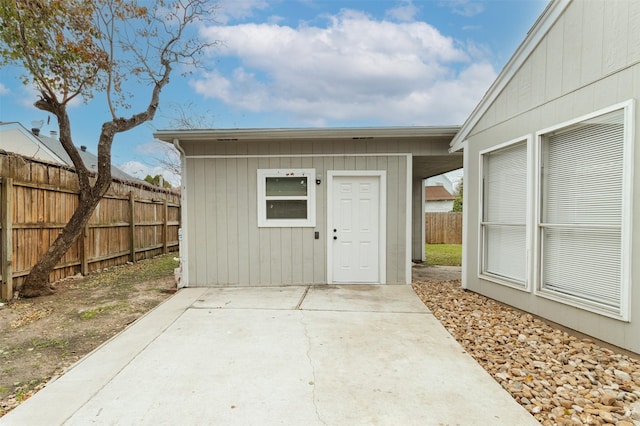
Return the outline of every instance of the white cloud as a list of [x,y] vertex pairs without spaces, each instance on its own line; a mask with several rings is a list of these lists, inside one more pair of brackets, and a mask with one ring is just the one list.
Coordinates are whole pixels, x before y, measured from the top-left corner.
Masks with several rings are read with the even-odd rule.
[[305,25],[295,28],[270,24],[248,24],[210,27],[204,30],[204,37],[225,41],[225,46],[214,52],[219,57],[230,57],[239,63],[232,71],[224,72],[219,69],[191,81],[192,87],[203,96],[220,100],[232,106],[256,112],[285,112],[309,124],[320,124],[330,122],[364,121],[385,125],[418,125],[459,124],[465,119],[497,74],[492,66],[481,58],[473,58],[478,51],[475,46],[470,49],[424,22],[398,23],[374,20],[361,12],[343,10],[339,15],[330,17],[327,28]]
[[148,175],[152,176],[161,175],[173,186],[175,187],[180,185],[180,176],[177,175],[169,171],[158,165],[152,166],[136,161],[129,161],[117,166],[118,168],[131,175],[142,180]]
[[410,22],[414,20],[415,16],[418,12],[419,8],[415,6],[411,0],[403,0],[401,5],[386,11],[386,15],[391,18],[401,22]]
[[452,9],[453,12],[459,15],[467,17],[471,17],[481,13],[484,11],[484,6],[481,2],[477,1],[469,0],[442,0],[441,4]]
[[254,9],[264,10],[269,6],[267,0],[223,0],[218,3],[219,7],[216,14],[216,20],[223,24],[227,24],[230,20],[241,20],[252,16]]
[[0,83],[0,96],[6,95],[10,94],[10,91],[4,84]]

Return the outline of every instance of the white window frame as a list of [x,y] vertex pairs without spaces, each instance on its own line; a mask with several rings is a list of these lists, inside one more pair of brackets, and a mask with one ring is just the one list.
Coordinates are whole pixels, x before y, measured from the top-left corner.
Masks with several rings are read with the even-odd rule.
[[[257,169],[257,217],[258,227],[316,227],[316,169]],[[307,218],[303,219],[268,219],[266,213],[266,203],[269,199],[280,200],[307,200]],[[266,196],[266,179],[273,177],[307,177],[307,196]]]
[[[528,248],[530,244],[531,203],[530,188],[531,184],[530,165],[532,162],[531,157],[533,153],[532,146],[532,135],[525,135],[497,145],[484,150],[480,151],[478,160],[479,168],[479,186],[478,191],[479,195],[478,222],[478,277],[485,280],[526,292],[531,292],[530,266],[531,262],[530,256],[531,252]],[[495,223],[485,221],[484,217],[485,207],[485,187],[484,183],[485,171],[484,167],[485,159],[485,155],[510,147],[517,144],[524,144],[526,148],[526,178],[525,187],[527,192],[525,210],[526,214],[524,224],[513,224],[513,226],[524,226],[525,238],[525,277],[524,281],[515,280],[504,276],[497,275],[485,270],[486,258],[486,244],[485,231],[488,226],[509,226],[509,224]]]
[[[626,322],[630,321],[631,288],[632,242],[631,234],[633,217],[632,213],[633,197],[633,168],[635,124],[635,100],[629,100],[559,124],[536,132],[535,185],[536,200],[535,213],[535,264],[534,279],[535,283],[534,294],[541,297]],[[541,222],[543,189],[542,184],[542,162],[543,148],[545,135],[611,112],[623,110],[624,133],[623,140],[622,196],[622,215],[620,225],[621,241],[620,278],[620,306],[616,309],[609,306],[582,298],[561,293],[543,287],[542,279],[543,275],[542,234],[545,224]]]

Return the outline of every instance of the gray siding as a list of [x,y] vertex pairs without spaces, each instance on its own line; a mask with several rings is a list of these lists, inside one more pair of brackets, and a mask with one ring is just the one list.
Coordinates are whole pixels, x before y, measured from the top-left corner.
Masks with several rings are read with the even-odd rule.
[[[469,142],[465,150],[465,178],[469,182],[465,197],[465,209],[468,215],[465,231],[465,285],[472,290],[631,350],[640,353],[640,296],[640,261],[634,261],[632,267],[632,287],[631,322],[626,323],[516,290],[478,278],[479,186],[479,151],[493,146],[632,98],[640,98],[640,2],[625,1],[591,2],[574,1],[570,5],[472,130],[468,138]],[[634,259],[640,259],[640,159],[640,149],[635,148],[634,200],[633,249]],[[636,107],[635,128],[635,141],[640,140],[640,108]]]
[[[407,163],[411,159],[405,155],[373,156],[364,154],[360,156],[273,156],[238,158],[188,157],[199,150],[200,144],[186,145],[187,154],[186,199],[188,207],[188,270],[190,286],[326,284],[326,171],[331,170],[385,170],[387,174],[387,283],[404,283],[406,259],[406,224]],[[316,228],[257,228],[257,204],[256,171],[260,168],[315,168],[317,174],[323,176],[322,183],[316,187]],[[226,144],[225,155],[241,155],[253,149],[264,155],[283,154],[292,150],[289,142],[272,146],[266,144],[251,147]],[[315,231],[320,232],[320,239],[314,239]],[[346,148],[334,147],[344,152]]]
[[327,139],[292,141],[288,140],[260,141],[217,141],[213,140],[181,141],[187,156],[226,155],[230,156],[251,155],[265,155],[274,156],[283,155],[356,154],[411,153],[416,156],[440,156],[451,157],[448,150],[451,137],[443,137],[429,136],[420,141],[401,141],[390,138],[379,138],[367,140],[333,140]]

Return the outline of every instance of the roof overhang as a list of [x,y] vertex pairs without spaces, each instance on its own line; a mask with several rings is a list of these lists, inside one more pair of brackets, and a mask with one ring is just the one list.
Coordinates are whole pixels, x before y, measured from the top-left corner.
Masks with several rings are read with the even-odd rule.
[[[211,142],[231,143],[244,141],[261,142],[268,143],[274,141],[295,141],[303,144],[321,140],[334,141],[353,141],[365,143],[375,141],[415,142],[420,143],[434,138],[441,139],[445,147],[456,134],[460,130],[460,126],[426,126],[424,127],[378,127],[356,128],[273,128],[231,129],[196,129],[174,130],[161,130],[154,133],[154,137],[162,141],[173,144],[181,151],[181,142],[192,142],[197,144]],[[454,170],[462,167],[462,156],[458,153],[448,153],[445,148],[443,154],[435,155],[413,155],[412,168],[412,174],[414,178],[425,178]]]
[[462,126],[460,130],[452,140],[450,146],[450,152],[455,152],[464,149],[464,142],[467,140],[470,133],[479,121],[538,45],[572,0],[552,0],[535,23],[513,55],[504,67],[494,82],[487,91],[479,103]]
[[452,137],[460,130],[460,126],[428,126],[426,127],[378,127],[356,128],[273,128],[231,129],[196,129],[174,130],[161,130],[154,133],[154,137],[162,141],[170,143],[177,139],[181,141],[205,141],[209,140],[222,141],[231,141],[250,140],[254,141],[287,140],[345,139],[358,140],[383,139],[387,138],[398,139],[418,139],[426,137]]

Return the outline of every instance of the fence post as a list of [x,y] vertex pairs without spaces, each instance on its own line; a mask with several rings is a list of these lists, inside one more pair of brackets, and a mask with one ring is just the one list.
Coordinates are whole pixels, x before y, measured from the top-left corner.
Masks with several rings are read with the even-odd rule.
[[1,180],[0,195],[2,202],[0,218],[2,230],[1,238],[2,250],[1,269],[2,275],[2,279],[0,295],[3,299],[9,300],[13,298],[13,251],[12,234],[13,196],[13,180],[10,178],[4,178]]
[[164,209],[163,231],[163,254],[167,254],[168,252],[168,199],[165,197],[163,205]]
[[130,190],[129,195],[130,221],[130,261],[134,263],[136,262],[135,243],[135,203],[134,192]]

